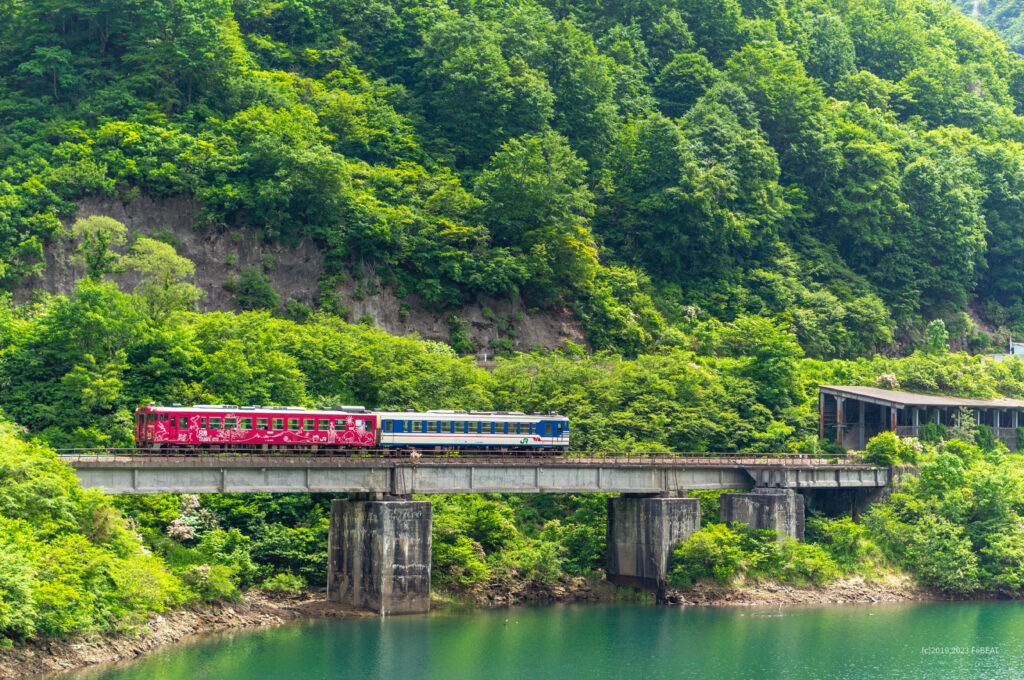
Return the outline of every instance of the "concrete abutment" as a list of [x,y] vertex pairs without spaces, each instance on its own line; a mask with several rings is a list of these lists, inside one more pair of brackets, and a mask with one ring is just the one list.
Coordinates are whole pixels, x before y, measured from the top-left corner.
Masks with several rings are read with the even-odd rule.
[[700,500],[692,498],[643,497],[625,495],[608,499],[606,536],[607,546],[606,577],[613,584],[654,589],[659,603],[664,602],[666,578],[673,548],[700,529]]
[[430,595],[432,504],[428,501],[415,501],[399,499],[369,499],[357,498],[350,500],[332,500],[329,532],[327,600],[353,607],[368,609],[382,615],[424,613],[429,611]]

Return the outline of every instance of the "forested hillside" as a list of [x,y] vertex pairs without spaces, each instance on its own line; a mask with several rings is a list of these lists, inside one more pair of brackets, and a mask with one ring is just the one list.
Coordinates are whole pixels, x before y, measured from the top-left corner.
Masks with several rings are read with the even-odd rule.
[[325,310],[344,311],[335,284],[372,273],[439,308],[455,309],[479,295],[522,298],[529,309],[567,305],[582,319],[592,345],[634,353],[677,340],[681,322],[760,315],[788,324],[811,357],[853,356],[919,343],[926,322],[945,318],[955,341],[985,348],[964,311],[994,328],[1024,329],[1024,283],[1018,271],[1024,231],[1024,67],[999,39],[947,3],[928,0],[681,0],[603,5],[558,0],[478,3],[388,0],[168,0],[164,2],[50,0],[3,3],[0,14],[0,286],[30,285],[46,244],[61,237],[81,196],[188,196],[202,202],[201,230],[252,228],[270,240],[310,236],[327,255],[320,304]]
[[973,17],[985,25],[991,28],[1004,38],[1010,47],[1017,52],[1024,52],[1024,9],[1015,0],[955,0],[955,4],[966,14]]

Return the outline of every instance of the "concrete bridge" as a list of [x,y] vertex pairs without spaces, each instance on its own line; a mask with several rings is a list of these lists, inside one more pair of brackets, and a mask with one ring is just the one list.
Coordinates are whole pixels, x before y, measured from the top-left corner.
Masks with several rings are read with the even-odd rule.
[[412,500],[412,494],[469,493],[620,493],[608,501],[606,577],[616,584],[654,588],[662,599],[672,549],[700,528],[700,500],[686,497],[686,490],[716,489],[745,490],[721,496],[721,520],[777,530],[781,536],[803,539],[805,502],[855,512],[891,482],[891,469],[793,455],[681,454],[594,456],[589,455],[432,457],[414,459],[407,456],[223,455],[65,454],[60,457],[73,467],[85,487],[113,494],[294,492],[347,493],[348,499],[332,501],[329,541],[328,599],[386,614],[419,613],[429,610],[432,503]]

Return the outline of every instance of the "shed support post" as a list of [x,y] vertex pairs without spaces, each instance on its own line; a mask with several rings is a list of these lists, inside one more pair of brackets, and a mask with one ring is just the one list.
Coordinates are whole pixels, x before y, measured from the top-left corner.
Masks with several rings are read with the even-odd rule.
[[840,447],[844,448],[843,428],[844,418],[844,403],[845,399],[841,397],[836,397],[837,412],[836,419],[836,432],[837,442]]
[[824,413],[825,395],[819,390],[819,440],[824,440],[824,434],[825,424],[824,421]]
[[857,426],[858,430],[858,450],[864,450],[865,444],[865,402],[861,401],[858,401],[858,422]]
[[895,433],[897,426],[897,420],[898,410],[893,406],[889,406],[889,413],[890,417],[889,430]]

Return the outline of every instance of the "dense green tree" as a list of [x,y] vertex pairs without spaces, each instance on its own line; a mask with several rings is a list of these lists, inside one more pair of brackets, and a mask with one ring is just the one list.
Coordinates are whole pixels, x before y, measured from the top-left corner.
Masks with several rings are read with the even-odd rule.
[[596,264],[596,251],[590,229],[590,219],[593,213],[592,195],[585,183],[586,164],[576,156],[560,135],[551,132],[509,140],[488,164],[476,182],[475,193],[484,202],[483,219],[496,245],[517,248],[528,258],[524,262],[533,272],[531,284],[524,292],[537,301],[548,302],[578,287],[584,288],[592,281]]
[[129,252],[121,261],[123,267],[138,274],[142,278],[134,291],[146,302],[150,317],[156,320],[164,320],[171,312],[192,309],[203,293],[188,280],[193,277],[195,266],[191,261],[176,254],[174,247],[166,243],[144,237],[140,237],[133,243]]
[[72,226],[72,236],[78,242],[76,252],[72,259],[73,263],[83,268],[88,278],[94,281],[100,281],[104,275],[118,271],[119,267],[120,255],[111,249],[115,247],[124,247],[127,231],[123,224],[112,218],[104,216],[93,216],[77,220]]

